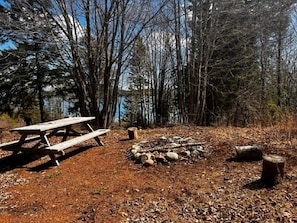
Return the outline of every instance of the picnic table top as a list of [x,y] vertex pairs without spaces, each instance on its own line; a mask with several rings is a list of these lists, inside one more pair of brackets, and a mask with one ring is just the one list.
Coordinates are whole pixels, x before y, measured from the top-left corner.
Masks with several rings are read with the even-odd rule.
[[89,121],[95,119],[95,117],[68,117],[70,118],[65,118],[51,121],[45,122],[27,126],[15,128],[10,130],[11,132],[26,133],[37,133],[60,128],[67,126],[76,124]]

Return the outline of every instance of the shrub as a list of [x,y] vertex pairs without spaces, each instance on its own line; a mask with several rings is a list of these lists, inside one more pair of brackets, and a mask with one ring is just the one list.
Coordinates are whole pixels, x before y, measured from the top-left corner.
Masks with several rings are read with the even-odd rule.
[[15,126],[17,122],[17,121],[10,117],[8,114],[4,113],[2,114],[0,114],[0,128],[11,128]]

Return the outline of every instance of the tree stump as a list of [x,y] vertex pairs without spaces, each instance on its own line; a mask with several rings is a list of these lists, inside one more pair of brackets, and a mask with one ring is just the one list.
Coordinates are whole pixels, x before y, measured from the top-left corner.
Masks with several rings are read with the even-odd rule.
[[282,183],[283,178],[284,176],[285,158],[282,157],[277,155],[265,155],[267,156],[263,156],[263,166],[261,179],[263,183],[267,186],[274,186],[274,185]]
[[138,136],[137,127],[130,127],[129,129],[128,127],[128,132],[129,138],[130,140],[134,139],[138,139]]
[[252,146],[248,145],[250,146],[236,146],[235,148],[237,156],[238,159],[243,160],[261,160],[262,158],[263,153],[262,152],[262,148],[259,146],[254,145]]

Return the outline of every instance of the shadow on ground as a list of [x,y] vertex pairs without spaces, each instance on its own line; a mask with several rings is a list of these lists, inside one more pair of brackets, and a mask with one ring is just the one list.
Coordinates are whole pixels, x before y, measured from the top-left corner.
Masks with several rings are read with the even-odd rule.
[[[19,154],[5,156],[0,159],[0,173],[4,173],[12,170],[18,168],[27,168],[26,165],[30,163],[38,160],[47,155],[48,154],[41,153],[35,154],[37,153],[17,153]],[[93,147],[94,146],[86,146],[84,147],[80,147],[73,150],[69,150],[64,156],[57,156],[57,160],[60,162],[69,158],[75,155],[85,151]],[[28,168],[28,171],[38,172],[44,170],[44,169],[48,169],[55,166],[51,160],[49,160],[46,162],[41,164],[34,167]]]
[[45,154],[38,154],[22,153],[18,153],[20,154],[11,155],[4,157],[3,156],[0,160],[0,173],[4,173],[14,169],[17,168],[22,168],[29,163],[30,163],[39,159]]
[[[74,148],[76,149],[68,150],[68,152],[63,156],[57,156],[57,159],[59,163],[60,163],[65,160],[74,156],[89,149],[95,147],[93,146],[83,146],[85,147]],[[34,172],[38,172],[42,171],[46,169],[48,169],[55,166],[51,160],[49,160],[46,162],[41,164],[34,167],[27,169],[30,171]]]
[[242,187],[245,189],[256,190],[260,190],[266,188],[266,189],[272,187],[270,186],[265,185],[261,179],[257,179],[259,180],[256,180],[247,184],[246,184]]

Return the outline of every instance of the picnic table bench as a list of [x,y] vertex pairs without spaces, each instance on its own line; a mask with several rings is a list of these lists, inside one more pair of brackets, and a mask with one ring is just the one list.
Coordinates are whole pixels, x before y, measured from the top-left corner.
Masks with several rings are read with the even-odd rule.
[[[10,142],[0,144],[0,149],[9,151],[13,151],[13,154],[17,154],[19,152],[44,152],[48,154],[55,165],[60,165],[55,155],[58,154],[65,155],[65,150],[75,145],[90,139],[94,138],[100,146],[104,145],[99,136],[103,135],[110,131],[110,129],[103,129],[93,130],[89,122],[95,119],[95,117],[71,117],[32,125],[12,129],[9,131],[19,133],[21,139]],[[53,145],[50,143],[49,138],[53,136],[62,136],[61,142]],[[83,133],[79,132],[75,129],[73,127],[78,124],[82,126],[79,127],[85,126],[87,131]],[[36,142],[28,148],[24,145],[32,142]],[[75,137],[67,140],[70,135]],[[27,137],[31,135],[34,136]]]

